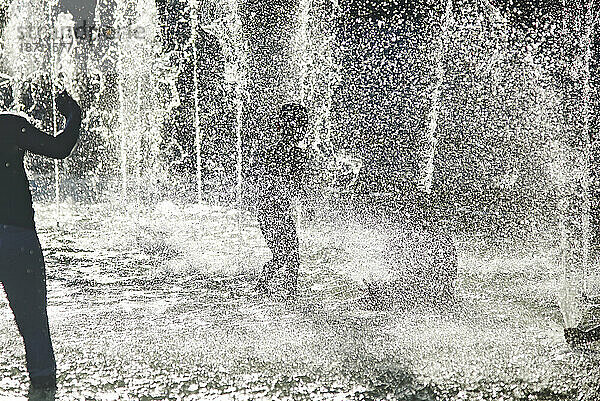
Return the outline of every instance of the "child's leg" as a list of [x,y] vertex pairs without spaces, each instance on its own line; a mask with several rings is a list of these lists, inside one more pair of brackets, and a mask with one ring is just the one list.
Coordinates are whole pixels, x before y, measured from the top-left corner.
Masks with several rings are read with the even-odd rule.
[[278,240],[277,235],[277,217],[273,209],[267,209],[265,210],[260,210],[257,214],[257,219],[262,233],[266,243],[269,248],[273,254],[273,260],[276,256],[276,249]]
[[293,217],[289,208],[279,207],[260,210],[257,216],[262,233],[273,255],[273,259],[265,265],[259,283],[265,285],[273,276],[276,270],[282,267],[286,269],[286,286],[295,291],[297,285],[297,281],[299,264],[299,243],[296,230],[296,226]]
[[273,277],[278,267],[276,259],[276,247],[277,239],[274,226],[276,221],[271,210],[259,210],[257,217],[261,231],[266,242],[273,255],[271,259],[264,265],[260,276],[257,283],[257,290],[266,292],[268,283]]
[[268,292],[268,284],[274,276],[277,269],[277,267],[273,259],[271,259],[263,265],[262,271],[257,281],[255,290],[262,292]]
[[279,239],[277,252],[282,265],[286,268],[286,289],[291,293],[295,293],[297,289],[298,272],[300,264],[299,259],[299,242],[297,234],[296,225],[291,212],[288,212],[281,216],[278,235]]
[[26,352],[27,370],[32,381],[37,378],[54,377],[56,372],[56,365],[48,327],[45,268],[43,257],[37,236],[36,231],[17,228],[8,228],[4,226],[3,230],[1,251],[3,255],[3,284],[10,306],[13,311],[18,328],[24,340]]

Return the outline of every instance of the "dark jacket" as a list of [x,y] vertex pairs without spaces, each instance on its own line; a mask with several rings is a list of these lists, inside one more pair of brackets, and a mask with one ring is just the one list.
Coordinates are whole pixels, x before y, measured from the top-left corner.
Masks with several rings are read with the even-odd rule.
[[10,225],[34,229],[34,213],[28,179],[24,167],[23,160],[25,151],[58,159],[64,159],[71,153],[78,139],[81,122],[81,116],[79,112],[73,112],[67,118],[67,122],[63,131],[55,137],[42,132],[31,124],[23,117],[12,114],[0,114],[0,224]]

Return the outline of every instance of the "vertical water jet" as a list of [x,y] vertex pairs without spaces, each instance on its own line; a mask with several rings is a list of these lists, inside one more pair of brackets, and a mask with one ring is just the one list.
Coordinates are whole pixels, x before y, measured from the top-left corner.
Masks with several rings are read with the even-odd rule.
[[[54,26],[53,8],[56,4],[52,1],[48,1],[48,15],[49,37],[49,51],[50,79],[51,87],[50,94],[51,98],[52,128],[52,132],[53,136],[56,136],[58,132],[57,123],[56,106],[54,92],[56,86],[56,63],[57,65],[56,48],[57,44]],[[54,190],[56,213],[56,218],[58,219],[60,209],[59,205],[60,199],[60,163],[56,158],[53,163],[54,165]]]
[[[571,156],[564,157],[563,168],[566,176],[559,202],[559,227],[561,239],[559,248],[560,256],[559,262],[562,273],[562,283],[558,298],[566,328],[576,327],[581,321],[583,314],[583,301],[588,291],[588,277],[590,273],[590,256],[591,234],[590,218],[591,208],[591,162],[592,154],[591,113],[592,89],[591,84],[592,40],[594,23],[593,1],[589,0],[580,6],[570,6],[563,0],[562,36],[567,39],[571,34],[576,39],[571,53],[567,53],[561,46],[561,57],[570,68],[566,70],[562,84],[564,108],[564,129],[566,136],[566,153]],[[571,25],[581,29],[569,30]]]
[[582,245],[583,249],[582,262],[582,290],[585,295],[587,292],[587,279],[589,271],[590,257],[591,232],[590,227],[590,194],[592,146],[592,142],[590,122],[591,118],[591,85],[590,66],[592,59],[592,40],[594,29],[593,0],[589,0],[586,6],[584,46],[583,83],[583,91],[582,95],[583,107],[583,130],[582,134],[583,150],[583,176],[581,181],[582,193]]
[[[118,79],[118,93],[119,115],[119,125],[120,135],[119,146],[120,164],[121,194],[122,200],[125,201],[127,197],[127,141],[125,125],[125,118],[126,114],[125,107],[124,91],[122,79]],[[119,46],[117,62],[117,70],[120,75],[123,73],[123,56],[121,47]]]
[[235,187],[235,203],[237,211],[237,228],[239,236],[238,251],[238,265],[242,245],[241,226],[243,195],[243,134],[244,112],[247,95],[247,81],[248,67],[247,63],[248,47],[243,35],[243,30],[238,0],[225,0],[221,3],[222,15],[210,24],[201,28],[217,38],[221,46],[225,62],[224,67],[224,83],[233,118],[233,126],[235,141],[236,162]]
[[452,0],[447,0],[444,13],[442,19],[441,30],[436,47],[435,62],[435,76],[433,86],[431,92],[431,105],[430,110],[427,116],[428,120],[426,130],[425,147],[426,158],[419,182],[419,189],[430,195],[433,181],[435,152],[438,140],[436,135],[441,104],[442,85],[443,83],[445,72],[444,64],[445,44],[447,40],[450,23],[452,16],[452,10],[453,4]]
[[198,198],[197,199],[199,203],[203,200],[202,155],[202,139],[200,127],[199,93],[198,72],[198,28],[198,7],[197,0],[190,0],[190,7],[191,31],[191,38],[193,70],[193,89],[194,111],[193,125],[194,129],[194,144],[196,152],[196,183],[198,194]]

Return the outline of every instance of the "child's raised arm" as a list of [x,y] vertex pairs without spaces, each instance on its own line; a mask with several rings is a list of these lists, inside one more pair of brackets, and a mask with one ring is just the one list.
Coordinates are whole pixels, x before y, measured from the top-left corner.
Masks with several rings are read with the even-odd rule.
[[24,117],[14,116],[14,124],[13,129],[17,130],[15,140],[17,146],[24,150],[37,154],[46,156],[57,159],[63,159],[69,156],[76,144],[79,137],[81,122],[81,108],[65,91],[57,96],[56,102],[58,110],[66,117],[66,121],[65,128],[55,137],[45,133],[34,126]]

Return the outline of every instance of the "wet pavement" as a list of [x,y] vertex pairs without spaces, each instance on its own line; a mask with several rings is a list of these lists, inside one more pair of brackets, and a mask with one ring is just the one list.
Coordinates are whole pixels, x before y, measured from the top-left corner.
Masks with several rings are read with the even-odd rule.
[[[552,249],[525,255],[474,254],[467,241],[460,242],[458,305],[446,310],[427,308],[372,310],[360,302],[364,283],[382,264],[378,251],[379,233],[348,222],[332,221],[315,224],[300,220],[302,262],[299,297],[295,302],[254,294],[253,283],[260,267],[270,256],[252,216],[222,208],[164,202],[152,208],[130,208],[104,204],[73,206],[36,206],[38,227],[46,258],[49,292],[49,316],[59,370],[57,400],[307,399],[492,400],[597,400],[600,393],[600,348],[571,350],[564,342],[561,317],[556,300],[558,273],[554,267]],[[22,345],[5,298],[0,297],[0,396],[26,396],[28,387]]]

